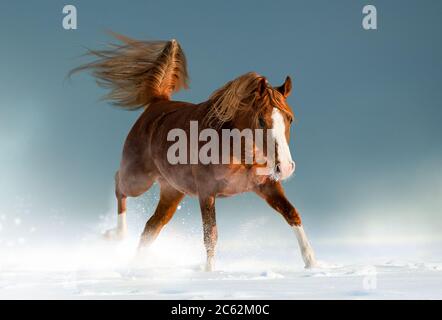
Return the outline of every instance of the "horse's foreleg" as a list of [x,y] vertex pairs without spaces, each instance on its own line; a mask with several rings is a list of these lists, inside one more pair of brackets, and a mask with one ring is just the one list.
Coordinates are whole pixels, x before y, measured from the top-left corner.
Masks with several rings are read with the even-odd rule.
[[309,242],[302,225],[300,216],[298,212],[287,199],[285,195],[282,187],[279,182],[270,182],[272,183],[267,183],[259,187],[256,191],[257,194],[267,201],[270,206],[281,214],[293,229],[297,239],[306,268],[311,268],[317,265],[314,252]]
[[205,270],[208,271],[212,271],[214,267],[214,261],[215,249],[218,236],[216,223],[215,206],[215,196],[199,197],[202,216],[203,226],[204,242],[207,254],[207,258]]
[[185,195],[172,187],[164,181],[159,183],[161,184],[160,193],[160,200],[158,204],[154,214],[147,222],[141,237],[139,245],[139,249],[146,247],[152,243],[156,239],[159,234],[161,230],[170,220],[173,216],[180,202]]

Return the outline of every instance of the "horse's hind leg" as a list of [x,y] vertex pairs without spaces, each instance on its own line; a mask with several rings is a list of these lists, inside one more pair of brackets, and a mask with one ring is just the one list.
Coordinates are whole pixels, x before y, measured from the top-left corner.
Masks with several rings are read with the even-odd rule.
[[120,191],[119,184],[119,171],[115,175],[115,193],[117,200],[118,212],[117,227],[106,231],[104,235],[106,239],[115,240],[121,240],[125,238],[127,234],[126,210],[126,201],[127,197]]
[[[133,180],[124,179],[124,174],[122,177],[121,171],[117,171],[115,178],[115,191],[118,207],[118,212],[117,227],[106,231],[104,235],[105,238],[111,240],[123,240],[127,235],[126,208],[126,200],[128,196],[133,197],[139,196],[148,190],[152,186],[156,179],[156,176],[152,174],[133,174],[128,176]],[[132,178],[136,177],[136,179]]]
[[150,245],[157,237],[162,229],[170,220],[173,216],[181,200],[183,199],[184,195],[183,193],[175,189],[171,186],[165,181],[161,179],[160,184],[160,199],[154,214],[147,222],[146,224],[140,240],[139,247],[141,249]]

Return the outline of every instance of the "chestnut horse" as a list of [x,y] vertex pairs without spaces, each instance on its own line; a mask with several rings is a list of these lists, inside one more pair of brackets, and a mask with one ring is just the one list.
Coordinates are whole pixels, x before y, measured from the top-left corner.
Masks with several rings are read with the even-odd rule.
[[[228,83],[213,93],[207,101],[197,104],[171,100],[171,95],[182,88],[187,88],[188,78],[185,56],[177,41],[140,41],[114,34],[122,43],[113,45],[107,50],[89,51],[97,60],[74,69],[71,73],[89,69],[97,79],[98,84],[111,90],[106,98],[124,109],[145,109],[130,131],[125,142],[120,167],[115,176],[115,192],[118,204],[118,226],[105,234],[110,238],[121,239],[127,234],[126,213],[126,198],[141,196],[157,181],[160,186],[160,199],[154,214],[147,222],[140,240],[140,248],[146,247],[155,240],[164,226],[170,221],[183,197],[187,195],[198,197],[202,216],[204,243],[207,253],[206,271],[213,270],[217,231],[215,212],[215,201],[217,197],[223,197],[245,192],[254,192],[262,198],[274,209],[282,215],[295,232],[306,268],[314,267],[316,263],[313,251],[303,229],[299,213],[286,197],[281,182],[292,174],[295,168],[289,149],[290,127],[294,115],[286,100],[292,89],[292,81],[288,76],[282,86],[273,87],[268,84],[266,78],[255,73],[247,73]],[[168,133],[175,128],[180,128],[188,134],[190,121],[198,121],[200,131],[210,127],[221,133],[221,129],[273,129],[267,140],[272,139],[275,146],[274,164],[266,174],[257,174],[258,164],[233,163],[225,164],[214,163],[172,164],[167,159],[167,152],[173,142],[168,140]],[[252,149],[244,152],[259,152],[254,144]]]

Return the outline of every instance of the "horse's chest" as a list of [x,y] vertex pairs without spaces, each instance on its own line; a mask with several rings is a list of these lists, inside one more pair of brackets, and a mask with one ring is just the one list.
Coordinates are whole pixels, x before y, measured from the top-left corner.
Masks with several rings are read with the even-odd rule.
[[245,168],[243,167],[228,173],[219,180],[217,193],[221,196],[231,196],[240,193],[251,191],[255,189],[256,185],[260,183],[260,177],[256,175],[252,168]]

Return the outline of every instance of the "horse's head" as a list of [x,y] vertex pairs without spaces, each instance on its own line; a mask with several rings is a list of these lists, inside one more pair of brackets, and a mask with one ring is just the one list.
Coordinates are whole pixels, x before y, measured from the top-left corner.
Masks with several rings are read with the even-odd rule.
[[270,168],[270,175],[277,180],[282,180],[291,176],[295,169],[295,163],[292,158],[289,146],[290,136],[290,129],[294,116],[292,111],[286,100],[290,94],[292,89],[291,77],[287,77],[284,83],[278,87],[271,87],[263,77],[258,84],[255,103],[251,110],[253,115],[251,118],[253,122],[251,125],[255,128],[263,129],[267,133],[267,129],[272,129],[269,133],[263,135],[265,147],[269,144],[274,148],[274,152],[269,155],[267,147],[262,150],[264,155],[267,159],[268,163],[273,164]]
[[[290,128],[294,115],[286,100],[291,93],[292,85],[291,78],[287,77],[283,85],[276,87],[269,86],[266,78],[255,73],[247,73],[228,83],[211,95],[212,109],[208,120],[214,120],[223,125],[241,130],[248,129],[263,129],[263,143],[259,146],[255,143],[255,157],[260,156],[265,158],[268,167],[267,174],[277,180],[288,178],[294,171],[296,165],[292,159],[289,147],[290,133]],[[267,145],[274,146],[274,152],[269,153]]]

